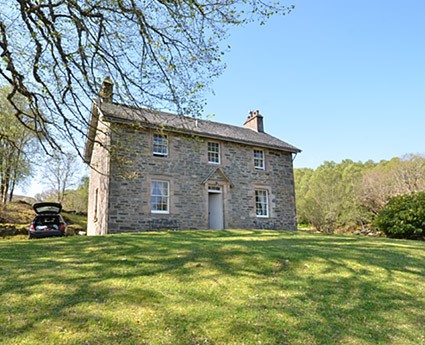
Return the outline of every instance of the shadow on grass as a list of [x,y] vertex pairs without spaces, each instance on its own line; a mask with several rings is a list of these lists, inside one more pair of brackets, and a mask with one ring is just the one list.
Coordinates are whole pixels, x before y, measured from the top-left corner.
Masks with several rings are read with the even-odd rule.
[[324,236],[301,233],[245,230],[241,231],[217,231],[169,232],[110,236],[106,237],[49,239],[38,241],[0,242],[1,267],[0,272],[0,333],[5,344],[22,341],[71,344],[85,343],[189,344],[204,343],[318,343],[419,343],[425,321],[425,304],[423,294],[415,293],[415,283],[424,286],[424,243],[339,236]]

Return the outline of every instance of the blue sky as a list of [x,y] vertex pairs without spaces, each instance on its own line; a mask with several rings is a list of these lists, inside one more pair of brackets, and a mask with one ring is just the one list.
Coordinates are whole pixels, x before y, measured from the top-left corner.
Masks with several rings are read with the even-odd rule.
[[265,26],[251,25],[233,30],[229,39],[232,48],[225,58],[227,69],[212,85],[215,94],[209,94],[204,114],[215,114],[214,121],[242,125],[250,110],[259,109],[264,117],[265,131],[303,149],[294,162],[296,168],[307,167],[315,168],[326,160],[340,161],[347,158],[357,161],[388,159],[408,153],[425,153],[425,0],[391,1],[337,0],[294,0],[289,4],[295,4],[296,8],[291,14],[272,18]]

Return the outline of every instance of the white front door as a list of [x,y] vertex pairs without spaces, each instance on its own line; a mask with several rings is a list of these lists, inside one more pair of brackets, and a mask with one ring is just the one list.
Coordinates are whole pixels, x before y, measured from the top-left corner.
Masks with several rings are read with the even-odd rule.
[[224,228],[223,219],[223,200],[221,190],[217,191],[219,190],[211,192],[210,190],[208,194],[209,208],[209,228],[212,229],[222,229]]

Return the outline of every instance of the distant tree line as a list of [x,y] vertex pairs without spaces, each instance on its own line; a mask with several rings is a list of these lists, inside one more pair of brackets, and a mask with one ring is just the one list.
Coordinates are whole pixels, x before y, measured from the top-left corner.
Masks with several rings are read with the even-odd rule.
[[315,170],[307,168],[295,169],[295,186],[297,202],[298,223],[307,224],[321,231],[330,232],[340,228],[351,229],[370,225],[383,210],[389,201],[396,196],[413,194],[425,191],[425,157],[418,155],[408,155],[400,158],[394,158],[388,161],[384,160],[377,163],[372,161],[362,162],[355,162],[351,160],[345,160],[340,163],[330,162],[325,162]]
[[[60,188],[57,188],[53,183],[53,188],[45,191],[34,196],[38,200],[36,201],[55,202],[60,202],[62,205],[64,210],[69,211],[73,211],[79,213],[86,213],[88,204],[88,197],[89,177],[83,177],[78,184],[75,189],[71,188],[61,189],[64,184],[63,179],[58,179],[58,181],[62,181],[58,184]],[[67,160],[68,159],[65,154],[63,160]]]

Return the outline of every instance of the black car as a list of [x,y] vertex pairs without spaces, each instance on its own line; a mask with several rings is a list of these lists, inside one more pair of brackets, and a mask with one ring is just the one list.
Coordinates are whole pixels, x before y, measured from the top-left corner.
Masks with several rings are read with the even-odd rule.
[[37,215],[34,219],[30,225],[29,230],[29,239],[35,238],[55,236],[63,236],[66,234],[67,226],[60,214],[62,207],[61,203],[45,202],[40,203],[33,204],[33,208],[37,214]]

